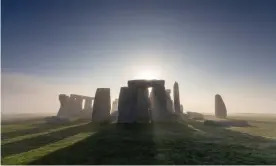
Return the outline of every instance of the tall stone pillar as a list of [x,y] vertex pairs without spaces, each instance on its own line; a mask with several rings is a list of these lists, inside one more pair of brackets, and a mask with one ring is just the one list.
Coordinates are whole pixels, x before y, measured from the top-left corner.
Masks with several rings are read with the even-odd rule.
[[149,106],[149,101],[148,97],[149,95],[148,88],[144,87],[145,88],[137,88],[137,102],[136,100],[137,104],[136,103],[137,107],[137,113],[138,115],[137,120],[141,122],[149,123],[150,119]]
[[75,110],[76,108],[75,113],[77,114],[81,111],[82,111],[83,108],[82,107],[83,98],[80,96],[76,96],[75,99]]
[[84,110],[88,110],[92,109],[92,102],[93,98],[85,98],[85,101]]
[[136,121],[137,115],[136,106],[137,96],[136,89],[127,87],[121,87],[119,96],[118,105],[118,119],[117,123],[133,123]]
[[58,117],[69,117],[67,116],[69,109],[68,111],[69,101],[69,96],[68,96],[64,94],[60,94],[59,96],[60,106],[59,110],[57,114]]
[[153,122],[154,121],[166,121],[167,117],[168,119],[169,111],[167,109],[167,97],[165,89],[165,87],[161,85],[156,85],[152,87],[151,101],[152,99],[151,103],[153,104],[152,107],[152,111],[151,113]]
[[181,112],[180,109],[180,103],[179,90],[179,86],[177,82],[175,82],[173,88],[174,102],[174,109],[176,113],[180,113]]
[[219,118],[226,118],[227,116],[227,110],[224,102],[222,98],[219,94],[216,94],[215,97],[215,116]]
[[93,107],[92,118],[92,122],[102,122],[109,121],[110,117],[111,103],[110,92],[110,88],[98,88],[96,91]]

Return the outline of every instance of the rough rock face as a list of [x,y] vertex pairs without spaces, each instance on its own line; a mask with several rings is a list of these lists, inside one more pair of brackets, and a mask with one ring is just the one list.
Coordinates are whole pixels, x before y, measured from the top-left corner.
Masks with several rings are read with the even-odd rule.
[[227,116],[227,110],[224,102],[222,98],[219,94],[216,94],[215,97],[215,116],[219,118],[226,118]]
[[180,102],[179,91],[179,87],[177,82],[175,82],[173,88],[174,102],[174,108],[176,113],[181,113],[180,108]]
[[152,92],[150,97],[151,105],[151,109],[152,121],[155,122],[166,121],[168,120],[167,117],[169,113],[169,112],[167,109],[167,97],[165,89],[165,87],[161,85],[156,85],[152,88]]
[[111,112],[119,110],[118,109],[118,99],[115,99],[112,103],[112,107]]
[[68,106],[69,102],[69,96],[68,96],[64,94],[60,94],[59,97],[60,104],[60,108],[57,114],[58,117],[66,117],[64,118],[68,117],[69,111],[68,113],[69,106],[68,108],[69,104]]
[[118,123],[134,123],[136,120],[136,111],[132,109],[135,109],[137,96],[136,98],[134,89],[130,89],[129,87],[121,87],[119,96],[118,107]]
[[173,100],[172,100],[170,95],[171,91],[170,89],[166,89],[167,103],[167,110],[170,112],[174,112],[173,104]]
[[108,121],[110,118],[111,103],[110,92],[110,88],[98,88],[96,91],[93,107],[92,120],[92,122],[98,122],[100,123]]
[[137,99],[136,103],[137,111],[137,120],[141,122],[144,122],[149,123],[149,122],[151,118],[150,119],[149,106],[149,98],[148,100],[149,93],[147,88],[138,88],[137,91]]

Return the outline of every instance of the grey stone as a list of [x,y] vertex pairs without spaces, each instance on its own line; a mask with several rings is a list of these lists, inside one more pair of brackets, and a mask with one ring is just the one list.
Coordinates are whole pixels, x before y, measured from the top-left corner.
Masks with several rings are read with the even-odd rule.
[[60,106],[59,110],[57,114],[58,117],[65,117],[69,116],[67,115],[69,110],[68,111],[69,106],[68,108],[69,104],[69,96],[68,96],[64,94],[60,94],[59,96]]
[[136,105],[137,97],[137,92],[135,88],[123,87],[121,87],[119,96],[118,105],[118,123],[133,123],[136,121],[137,117]]
[[166,89],[167,103],[167,110],[170,112],[174,112],[173,103],[173,102],[170,95],[171,91],[170,89]]
[[137,120],[140,122],[144,122],[149,123],[150,121],[149,104],[149,97],[148,99],[149,93],[147,88],[138,88],[137,91],[137,99],[136,103],[137,111],[137,117],[138,115]]
[[173,88],[174,102],[174,109],[176,113],[181,113],[180,108],[180,103],[179,90],[179,86],[177,82],[175,82]]
[[111,103],[110,92],[110,88],[98,88],[96,91],[93,107],[92,118],[92,122],[97,122],[101,123],[104,122],[109,121],[110,117]]
[[219,118],[226,118],[227,116],[227,110],[224,102],[222,98],[219,94],[216,94],[215,97],[215,116]]

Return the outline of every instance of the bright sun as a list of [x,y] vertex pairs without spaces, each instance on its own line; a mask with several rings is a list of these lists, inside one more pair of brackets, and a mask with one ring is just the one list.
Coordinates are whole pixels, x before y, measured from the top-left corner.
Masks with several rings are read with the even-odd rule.
[[159,79],[160,77],[160,73],[158,71],[154,70],[146,69],[148,70],[141,70],[137,72],[134,76],[134,79],[149,79],[147,80],[152,79]]

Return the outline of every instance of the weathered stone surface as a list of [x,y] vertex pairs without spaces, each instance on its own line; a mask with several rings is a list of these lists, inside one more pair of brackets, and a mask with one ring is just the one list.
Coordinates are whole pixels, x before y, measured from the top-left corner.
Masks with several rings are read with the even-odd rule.
[[215,116],[219,118],[226,118],[227,116],[227,110],[224,102],[222,98],[219,94],[216,94],[215,97]]
[[180,112],[183,113],[184,111],[183,105],[181,103],[180,108]]
[[171,91],[170,89],[166,89],[167,103],[167,110],[170,112],[174,112],[173,103],[173,102],[170,95]]
[[179,91],[179,87],[177,82],[175,82],[173,88],[174,102],[174,109],[176,113],[181,113],[180,108],[180,102]]
[[112,102],[112,107],[111,112],[119,110],[118,109],[118,101],[120,100],[116,99]]
[[69,104],[69,96],[68,96],[64,94],[60,94],[59,96],[60,106],[59,110],[57,114],[58,117],[68,117],[69,112],[68,112],[69,110],[69,106],[68,108]]
[[152,92],[150,97],[151,103],[151,114],[153,123],[155,120],[156,122],[161,121],[166,121],[167,119],[166,117],[168,116],[169,112],[167,109],[167,97],[165,89],[165,87],[161,85],[156,85],[152,88]]
[[138,88],[137,91],[137,99],[136,103],[137,111],[137,116],[138,114],[137,120],[140,122],[146,122],[146,123],[150,122],[149,104],[149,97],[148,99],[149,93],[147,88]]
[[128,83],[128,87],[134,87],[138,88],[138,87],[142,88],[146,88],[153,87],[157,85],[165,86],[163,85],[165,85],[165,81],[163,80],[129,80]]
[[136,121],[137,117],[136,105],[137,97],[137,92],[135,88],[123,87],[121,87],[119,96],[118,107],[118,123],[133,123]]
[[92,122],[99,122],[99,123],[107,121],[110,119],[111,102],[110,93],[110,88],[98,88],[96,91],[93,107],[92,120]]

